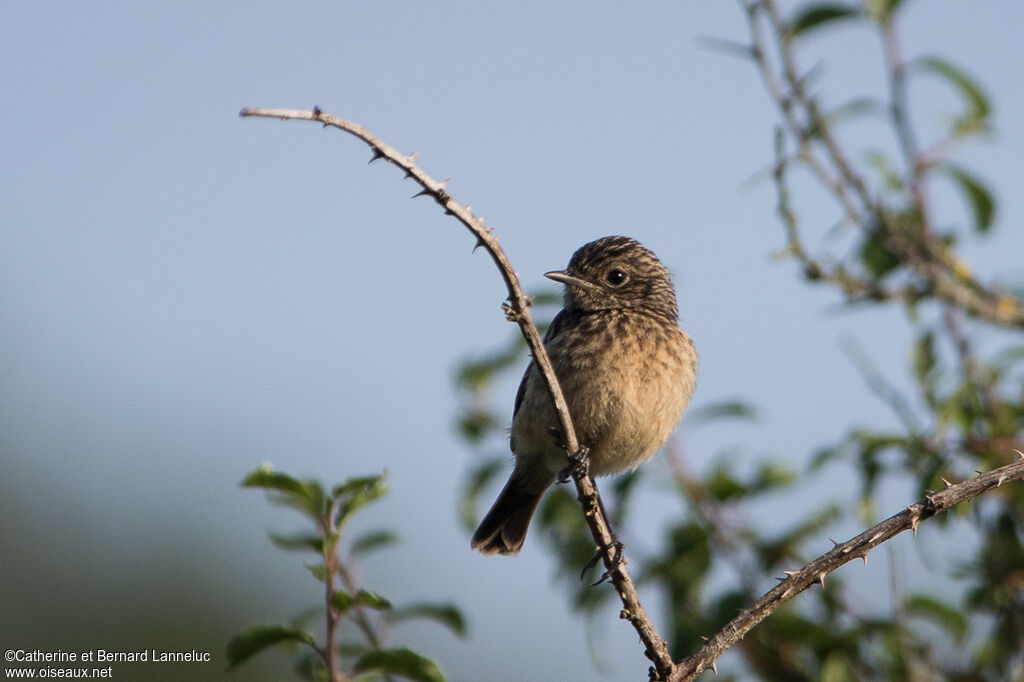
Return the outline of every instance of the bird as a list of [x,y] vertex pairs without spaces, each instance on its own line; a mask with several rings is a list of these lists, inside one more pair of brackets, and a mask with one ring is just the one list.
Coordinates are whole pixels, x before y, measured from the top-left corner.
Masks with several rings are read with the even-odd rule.
[[[546,277],[565,286],[563,306],[546,331],[543,341],[564,395],[579,442],[588,449],[589,472],[598,477],[633,469],[660,449],[678,423],[691,398],[696,384],[698,357],[691,337],[680,328],[675,290],[669,272],[654,253],[629,236],[608,236],[588,243],[574,252],[565,270],[545,273]],[[514,403],[509,445],[516,462],[508,481],[472,537],[471,548],[485,554],[516,555],[522,549],[532,517],[542,497],[569,463],[563,442],[552,436],[561,432],[551,395],[535,362],[531,361],[524,373]]]

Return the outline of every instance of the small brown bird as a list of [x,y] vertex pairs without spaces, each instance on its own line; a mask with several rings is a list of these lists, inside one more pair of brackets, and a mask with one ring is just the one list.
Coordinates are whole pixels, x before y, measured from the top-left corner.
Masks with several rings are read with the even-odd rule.
[[[674,288],[668,272],[655,255],[632,238],[611,236],[588,243],[574,253],[565,271],[546,272],[546,276],[566,286],[563,309],[556,315],[543,340],[564,393],[580,443],[589,449],[590,472],[595,475],[618,473],[638,465],[657,451],[677,424],[692,395],[696,383],[697,355],[690,337],[678,326],[678,310]],[[565,451],[551,434],[560,427],[551,398],[536,363],[528,365],[515,400],[510,445],[515,458],[515,471],[472,537],[472,548],[486,554],[517,554],[522,547],[532,515],[545,491],[568,464]]]

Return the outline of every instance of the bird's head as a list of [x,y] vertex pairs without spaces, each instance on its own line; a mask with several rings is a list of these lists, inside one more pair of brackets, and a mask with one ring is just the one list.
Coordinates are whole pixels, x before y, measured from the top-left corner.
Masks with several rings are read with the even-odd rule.
[[588,311],[622,308],[642,307],[673,319],[678,316],[675,291],[668,271],[652,252],[633,239],[621,236],[610,236],[593,241],[579,248],[573,255],[564,271],[547,272],[545,276],[566,286],[565,309]]

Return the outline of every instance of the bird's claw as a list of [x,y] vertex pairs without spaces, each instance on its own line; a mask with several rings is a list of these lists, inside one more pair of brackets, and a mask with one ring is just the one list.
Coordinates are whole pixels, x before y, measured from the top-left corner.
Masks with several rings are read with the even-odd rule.
[[596,586],[608,580],[617,569],[627,561],[624,556],[624,544],[613,534],[611,543],[603,547],[598,547],[592,557],[583,568],[580,575],[580,579],[582,582],[586,573],[598,563],[606,554],[609,549],[613,550],[613,555],[610,561],[610,567],[590,586]]
[[568,455],[569,463],[558,475],[557,480],[559,484],[566,483],[573,479],[574,475],[578,474],[582,477],[589,475],[589,449],[585,446],[581,445],[576,451]]

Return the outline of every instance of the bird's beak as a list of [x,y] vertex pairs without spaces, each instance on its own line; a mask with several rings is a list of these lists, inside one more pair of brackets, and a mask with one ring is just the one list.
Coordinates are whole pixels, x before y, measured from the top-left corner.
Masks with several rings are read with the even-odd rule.
[[552,271],[544,274],[545,277],[568,286],[574,286],[582,288],[588,288],[592,285],[588,282],[570,275],[564,271]]

